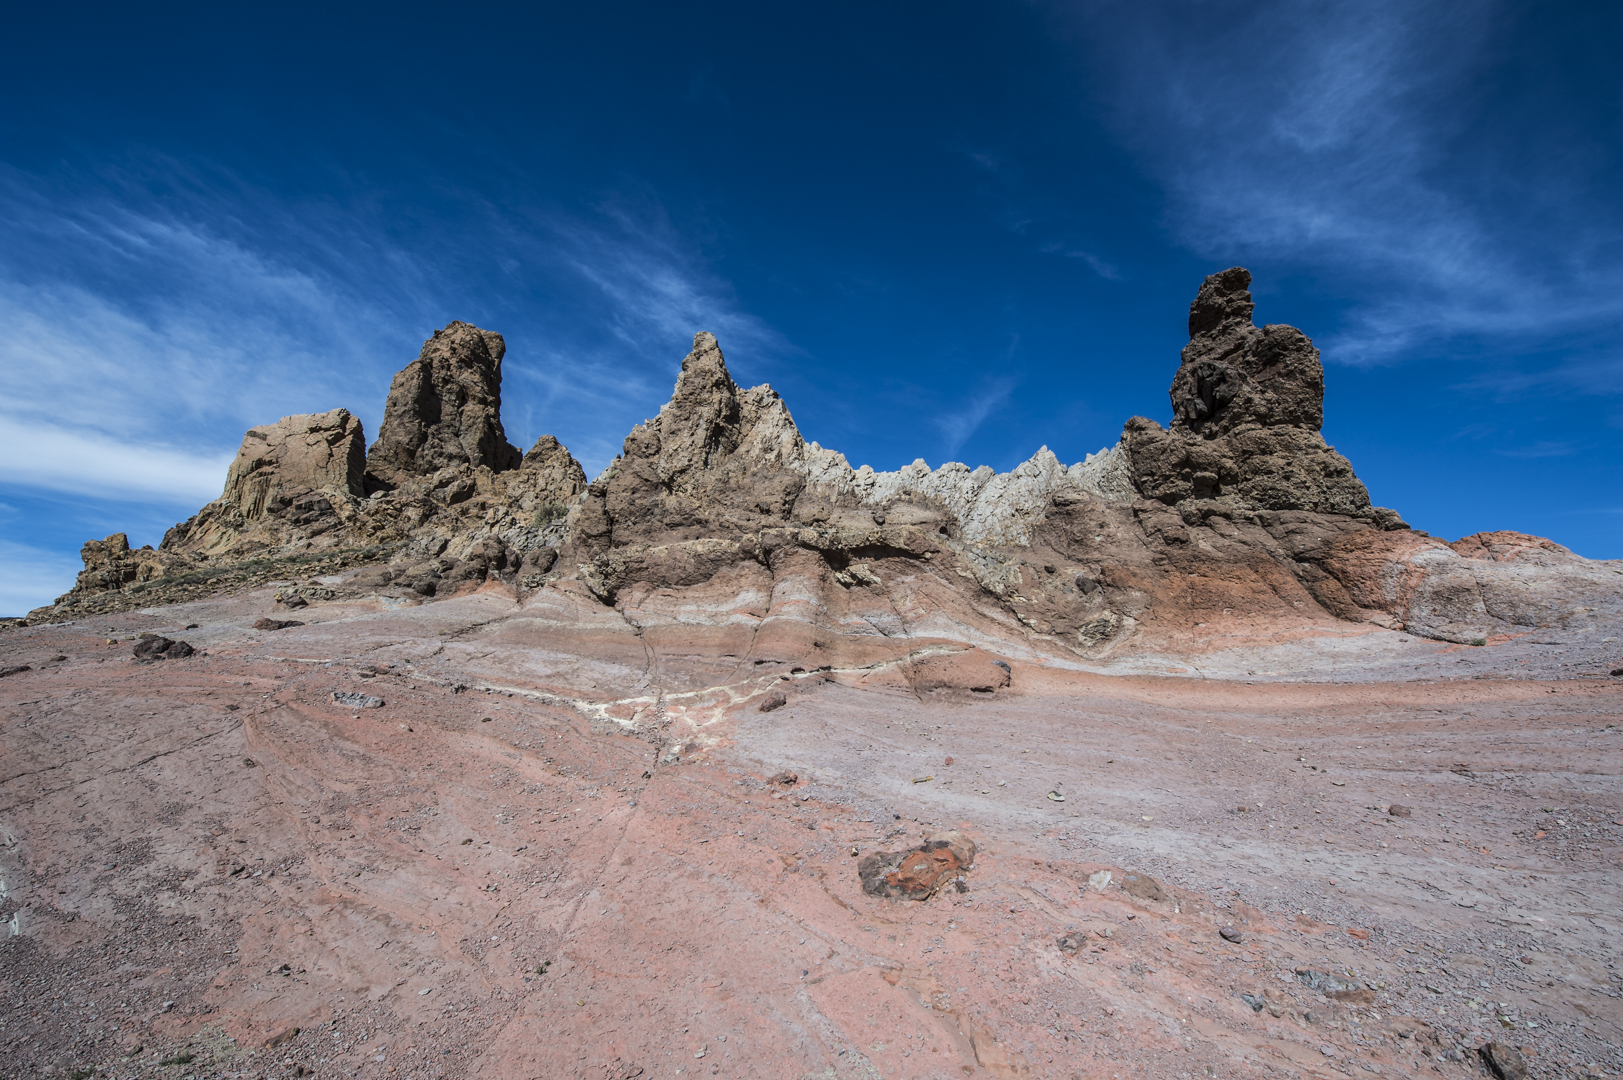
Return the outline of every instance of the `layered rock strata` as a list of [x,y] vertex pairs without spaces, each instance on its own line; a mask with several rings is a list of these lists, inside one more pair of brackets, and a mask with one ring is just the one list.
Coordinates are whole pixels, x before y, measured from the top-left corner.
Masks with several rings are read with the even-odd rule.
[[374,564],[346,586],[424,599],[499,581],[519,591],[576,586],[631,615],[680,595],[692,618],[755,619],[756,646],[815,665],[840,649],[860,658],[862,635],[979,641],[1015,632],[1041,647],[1101,660],[1135,640],[1147,648],[1189,649],[1225,636],[1363,623],[1467,643],[1581,616],[1586,595],[1611,586],[1612,569],[1535,538],[1489,533],[1450,545],[1409,529],[1395,512],[1373,506],[1349,462],[1322,439],[1324,371],[1314,344],[1295,327],[1254,324],[1249,272],[1237,267],[1206,278],[1189,310],[1189,338],[1170,388],[1171,426],[1135,416],[1118,443],[1067,467],[1045,447],[1008,474],[954,463],[877,472],[805,439],[771,386],[738,387],[712,334],[697,333],[666,406],[628,434],[619,457],[591,484],[566,448],[546,435],[524,456],[507,443],[499,415],[503,338],[459,321],[438,332],[392,384],[381,432],[359,468],[360,424],[341,409],[250,431],[220,499],[169,533],[159,551],[131,552],[115,538],[85,546],[86,570],[74,592],[35,618],[60,618],[152,590],[250,559],[278,567],[293,559]]

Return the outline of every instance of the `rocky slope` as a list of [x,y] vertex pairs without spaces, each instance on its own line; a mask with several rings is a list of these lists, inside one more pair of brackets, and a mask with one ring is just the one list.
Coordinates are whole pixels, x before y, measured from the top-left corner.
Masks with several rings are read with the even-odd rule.
[[1172,426],[1135,416],[1117,444],[1067,467],[1045,448],[1008,474],[952,463],[880,473],[803,439],[783,401],[769,386],[737,387],[713,335],[698,333],[667,405],[627,435],[621,455],[591,484],[565,448],[548,435],[522,456],[506,440],[499,416],[503,338],[460,321],[437,332],[392,383],[378,440],[366,452],[359,422],[342,409],[250,430],[219,499],[171,530],[158,550],[131,551],[121,535],[85,545],[86,568],[74,590],[30,620],[62,619],[364,564],[373,568],[347,587],[439,598],[497,579],[523,590],[576,581],[606,604],[622,606],[653,590],[691,590],[696,603],[747,578],[769,595],[803,594],[809,606],[803,649],[843,619],[889,627],[926,582],[942,619],[1017,626],[1045,648],[1099,660],[1127,646],[1186,649],[1271,626],[1292,632],[1347,622],[1464,643],[1570,622],[1615,592],[1615,572],[1541,539],[1494,533],[1449,544],[1409,529],[1396,512],[1372,506],[1350,463],[1322,440],[1324,371],[1312,342],[1292,326],[1254,325],[1249,273],[1238,267],[1207,277],[1190,309],[1188,342],[1171,385]]
[[1623,676],[1623,563],[1587,562],[1544,539],[1494,532],[1444,544],[1379,509],[1319,433],[1323,375],[1310,341],[1288,328],[1252,326],[1243,270],[1203,286],[1174,388],[1171,428],[1134,419],[1120,443],[1067,467],[1044,449],[1006,475],[952,464],[875,473],[803,439],[776,393],[736,386],[713,337],[699,335],[671,400],[593,484],[554,438],[518,457],[499,427],[500,338],[454,323],[395,381],[377,444],[342,409],[254,429],[217,499],[151,549],[93,540],[77,589],[0,641],[0,1075],[59,1077],[722,1077],[1452,1077],[1594,1077],[1622,1072],[1623,981],[1615,967],[1623,827]]

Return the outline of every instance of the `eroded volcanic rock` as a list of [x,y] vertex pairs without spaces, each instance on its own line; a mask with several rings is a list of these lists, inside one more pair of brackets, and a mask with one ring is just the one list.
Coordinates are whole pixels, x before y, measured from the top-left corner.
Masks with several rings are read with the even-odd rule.
[[[1618,772],[1604,726],[1618,711],[1617,633],[1623,619],[1623,563],[1593,563],[1539,538],[1489,532],[1448,545],[1369,507],[1318,435],[1323,375],[1305,337],[1252,323],[1242,272],[1225,273],[1197,298],[1170,429],[1130,426],[1125,441],[1067,467],[1045,449],[1006,474],[954,463],[877,472],[803,439],[775,392],[734,384],[713,338],[699,335],[670,402],[592,485],[563,447],[544,437],[516,466],[418,457],[364,497],[353,489],[344,425],[319,468],[299,454],[264,455],[154,552],[119,535],[87,544],[79,588],[0,640],[7,806],[0,913],[12,996],[51,1007],[10,1011],[7,1053],[17,1075],[85,1075],[102,1067],[228,1075],[269,1047],[286,1075],[637,1076],[687,1067],[720,1075],[1170,1075],[1365,1067],[1391,1076],[1480,1043],[1479,990],[1528,982],[1606,989],[1611,943],[1589,912],[1617,907],[1617,797],[1593,776]],[[1610,1055],[1605,995],[1554,992],[1518,1036],[1546,1062]],[[137,663],[132,637],[182,632],[201,648],[186,664]],[[1490,906],[1550,915],[1504,947]],[[309,624],[257,617],[305,603]]]
[[193,518],[171,530],[163,545],[170,550],[212,554],[228,552],[238,548],[276,546],[278,530],[301,525],[309,536],[329,531],[341,521],[333,502],[347,496],[355,500],[364,494],[365,440],[361,422],[341,407],[325,413],[284,417],[276,423],[249,430],[228,472],[223,494]]
[[977,848],[972,840],[958,830],[931,833],[918,847],[902,851],[873,853],[860,860],[858,871],[863,890],[868,895],[896,899],[927,900],[950,882],[960,882],[973,865]]
[[[1207,277],[1190,309],[1189,339],[1170,391],[1174,415],[1170,431],[1141,416],[1129,421],[1124,436],[1135,484],[1145,495],[1168,504],[1212,513],[1226,505],[1251,510],[1300,511],[1377,518],[1366,491],[1347,460],[1325,444],[1322,437],[1324,374],[1317,350],[1301,331],[1285,325],[1254,326],[1249,272],[1238,267]],[[1382,526],[1397,527],[1396,514],[1379,515]]]
[[335,489],[358,497],[363,494],[366,457],[364,433],[360,421],[341,408],[325,413],[287,417],[268,427],[250,430],[228,472],[222,500],[233,504],[247,521],[261,518],[287,493],[301,494],[312,490]]
[[355,479],[360,425],[342,409],[250,431],[221,498],[170,531],[159,551],[131,552],[115,538],[85,546],[86,569],[74,591],[36,618],[60,618],[373,563],[345,587],[438,601],[495,582],[520,591],[574,582],[604,603],[631,612],[662,591],[759,621],[753,646],[809,670],[875,653],[865,634],[936,638],[943,651],[910,665],[916,691],[995,692],[1006,673],[960,655],[965,627],[1017,627],[1035,646],[1104,661],[1125,647],[1182,651],[1264,626],[1289,634],[1356,623],[1467,644],[1581,618],[1613,584],[1613,572],[1542,539],[1497,532],[1449,544],[1409,529],[1395,512],[1373,506],[1350,464],[1322,440],[1324,370],[1312,342],[1294,327],[1254,324],[1249,272],[1237,267],[1206,278],[1189,310],[1189,339],[1172,380],[1170,428],[1139,416],[1127,422],[1120,442],[1067,467],[1045,447],[1009,473],[951,463],[878,472],[806,440],[772,387],[739,388],[713,335],[697,333],[666,406],[628,434],[619,457],[591,484],[566,449],[546,435],[522,458],[506,441],[499,416],[503,338],[459,321],[438,332],[392,384],[380,435],[366,458],[366,497]]
[[395,484],[406,478],[430,475],[449,466],[487,467],[495,473],[518,467],[522,454],[507,441],[500,417],[501,363],[506,350],[502,335],[455,320],[426,341],[418,358],[396,375],[391,385],[378,438],[367,455],[367,472],[386,484]]

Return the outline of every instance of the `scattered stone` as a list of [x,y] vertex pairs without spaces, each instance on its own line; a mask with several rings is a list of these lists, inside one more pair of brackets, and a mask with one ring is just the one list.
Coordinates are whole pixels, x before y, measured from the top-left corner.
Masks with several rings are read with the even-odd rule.
[[858,866],[858,875],[865,893],[879,897],[927,900],[949,881],[961,891],[968,891],[961,875],[971,868],[977,849],[973,841],[958,831],[945,831],[929,835],[919,847],[901,852],[876,852],[865,857]]
[[1085,938],[1081,934],[1072,932],[1061,936],[1056,941],[1057,947],[1067,955],[1073,955],[1082,949],[1085,944]]
[[1517,1048],[1500,1042],[1492,1041],[1479,1048],[1479,1053],[1490,1070],[1501,1080],[1525,1080],[1529,1075],[1523,1056]]
[[1350,927],[1346,931],[1349,936],[1361,941],[1367,941],[1370,935],[1368,930],[1362,928]]
[[1220,927],[1219,933],[1220,937],[1225,940],[1235,944],[1243,943],[1243,934],[1237,929],[1231,926]]
[[257,766],[257,762],[251,758],[244,758],[242,763],[245,768],[253,768]]
[[295,593],[284,597],[278,597],[278,602],[283,606],[289,609],[302,609],[308,606],[308,600],[300,594]]
[[1614,677],[1623,677],[1623,667],[1618,667],[1611,670],[1610,675]]
[[786,786],[792,786],[798,783],[799,778],[797,774],[791,771],[786,770],[773,775],[769,780],[770,783]]
[[1250,1006],[1253,1012],[1260,1013],[1266,1004],[1265,999],[1258,995],[1246,993],[1241,993],[1239,996],[1246,1004]]
[[348,708],[371,709],[384,707],[385,701],[378,697],[357,692],[347,692],[333,691],[332,700],[337,704]]
[[1172,900],[1171,895],[1162,887],[1160,883],[1150,876],[1136,873],[1125,873],[1122,879],[1121,888],[1130,895],[1146,900],[1163,902]]
[[32,670],[30,665],[25,664],[23,665],[17,665],[0,668],[0,678],[2,678]]
[[759,705],[759,712],[768,713],[787,705],[786,695],[780,691],[774,691]]
[[259,618],[253,625],[253,629],[264,631],[273,631],[305,625],[303,622],[294,620],[279,620],[268,618]]
[[1112,878],[1112,872],[1108,870],[1102,870],[1089,875],[1087,886],[1092,888],[1096,891],[1103,891],[1111,884]]
[[1389,808],[1388,812],[1390,816],[1404,818],[1412,817],[1412,808],[1406,805],[1393,803]]
[[1299,982],[1309,989],[1322,993],[1328,998],[1352,1004],[1368,1004],[1374,1001],[1374,993],[1358,984],[1321,971],[1309,969],[1296,969],[1295,973]]
[[1114,931],[1112,927],[1106,926],[1095,928],[1095,934],[1100,938],[1109,940],[1114,938]]
[[135,646],[133,652],[136,659],[146,661],[153,661],[184,658],[194,655],[195,649],[184,641],[176,641],[153,634],[144,634]]
[[1065,796],[1056,790],[1052,790],[1046,795],[1049,800],[1061,803],[1065,801]]

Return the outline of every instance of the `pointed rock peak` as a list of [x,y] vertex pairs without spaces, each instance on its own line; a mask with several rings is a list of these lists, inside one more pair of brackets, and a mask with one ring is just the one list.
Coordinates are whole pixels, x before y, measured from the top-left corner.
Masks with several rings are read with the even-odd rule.
[[1208,275],[1191,305],[1188,321],[1189,334],[1192,339],[1238,321],[1250,324],[1254,307],[1249,288],[1252,279],[1249,271],[1241,267],[1234,267],[1219,273]]
[[662,411],[662,417],[672,413],[691,414],[696,411],[709,414],[719,409],[723,414],[736,414],[738,388],[730,376],[717,339],[707,331],[695,335],[692,351],[683,359],[680,372],[670,402]]
[[685,357],[671,399],[661,410],[657,425],[661,457],[669,476],[709,464],[717,453],[730,453],[738,445],[740,412],[738,388],[728,373],[720,347],[712,333],[702,332],[695,335],[693,350]]
[[523,457],[521,467],[525,469],[542,468],[566,458],[573,460],[566,447],[552,435],[542,435]]
[[538,495],[542,501],[550,503],[563,503],[586,489],[587,479],[582,468],[563,444],[551,435],[542,435],[523,457],[518,479]]
[[683,361],[682,368],[684,372],[695,366],[717,366],[725,373],[725,363],[718,341],[714,335],[705,331],[700,331],[694,335],[692,350]]
[[367,472],[389,484],[413,477],[431,475],[448,466],[486,467],[499,472],[519,466],[521,453],[507,442],[500,418],[501,363],[506,350],[502,335],[455,320],[426,340],[418,358],[397,374],[392,382],[377,440],[367,455]]
[[420,358],[432,354],[445,357],[455,362],[470,363],[491,368],[499,375],[500,365],[505,353],[505,341],[500,333],[485,330],[460,320],[454,320],[445,327],[436,331],[424,344]]

